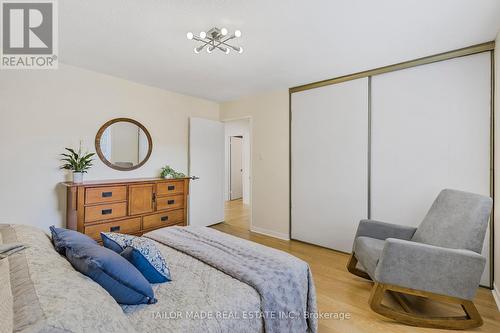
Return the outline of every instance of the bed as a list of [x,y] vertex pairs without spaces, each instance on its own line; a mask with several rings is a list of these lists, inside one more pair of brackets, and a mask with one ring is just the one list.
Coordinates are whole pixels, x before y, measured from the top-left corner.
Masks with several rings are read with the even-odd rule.
[[[158,303],[146,305],[120,305],[102,288],[95,282],[76,271],[66,259],[55,251],[49,237],[42,230],[29,226],[0,224],[0,244],[20,242],[29,247],[0,261],[0,332],[195,332],[266,332],[266,321],[261,315],[263,297],[255,288],[188,254],[184,248],[180,251],[157,240],[164,236],[160,229],[157,234],[145,235],[156,241],[158,247],[168,262],[173,279],[171,282],[153,285]],[[313,323],[314,327],[310,330],[315,331],[317,323]]]

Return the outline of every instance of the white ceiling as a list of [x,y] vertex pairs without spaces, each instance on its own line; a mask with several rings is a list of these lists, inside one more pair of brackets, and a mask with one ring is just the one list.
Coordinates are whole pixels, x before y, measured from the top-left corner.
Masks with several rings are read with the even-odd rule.
[[[59,0],[59,54],[62,62],[173,91],[218,101],[225,101],[264,91],[281,89],[442,52],[492,40],[500,29],[500,0],[492,0],[266,0]],[[213,26],[226,27],[231,32],[238,28],[243,34],[240,41],[245,53],[225,55],[221,52],[194,54],[195,41],[186,40],[186,32],[207,30]]]

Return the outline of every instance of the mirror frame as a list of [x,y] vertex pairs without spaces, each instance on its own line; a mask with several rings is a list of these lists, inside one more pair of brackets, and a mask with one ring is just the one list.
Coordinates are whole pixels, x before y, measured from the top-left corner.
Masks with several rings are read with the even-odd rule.
[[[148,161],[150,157],[152,152],[153,144],[152,139],[150,134],[144,126],[140,123],[132,119],[128,118],[115,118],[105,123],[98,131],[95,138],[95,146],[96,152],[102,162],[109,167],[116,170],[123,171],[129,171],[137,169],[144,165]],[[149,146],[147,154],[145,158],[138,164],[134,166],[130,167],[121,167],[114,164],[107,160],[102,151],[100,145],[102,135],[107,128],[113,124],[117,123],[119,122],[128,122],[137,125],[145,134],[147,138]]]

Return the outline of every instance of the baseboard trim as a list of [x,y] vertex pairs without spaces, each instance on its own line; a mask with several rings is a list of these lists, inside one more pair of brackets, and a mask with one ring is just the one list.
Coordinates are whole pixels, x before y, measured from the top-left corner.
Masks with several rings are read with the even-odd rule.
[[262,234],[268,236],[279,239],[289,241],[290,239],[288,235],[289,234],[282,233],[267,229],[253,226],[251,226],[250,229],[251,232]]
[[493,283],[493,289],[492,291],[493,297],[500,312],[500,291],[498,287],[497,287],[495,283]]

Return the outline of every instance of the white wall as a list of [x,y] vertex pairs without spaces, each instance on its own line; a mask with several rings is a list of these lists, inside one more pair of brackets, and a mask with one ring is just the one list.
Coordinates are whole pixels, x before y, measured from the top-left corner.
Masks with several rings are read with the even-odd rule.
[[230,121],[225,122],[225,177],[224,194],[225,200],[230,200],[230,136],[242,136],[242,162],[243,166],[242,181],[243,202],[248,205],[250,202],[250,181],[251,177],[250,172],[251,171],[250,164],[250,150],[251,144],[250,131],[250,119],[242,119],[238,120]]
[[113,118],[128,117],[141,122],[150,132],[153,142],[153,152],[148,162],[137,170],[126,172],[114,170],[106,166],[96,157],[94,167],[86,174],[87,179],[108,179],[158,176],[160,168],[167,164],[182,172],[187,172],[188,162],[188,117],[192,116],[219,119],[219,105],[213,102],[174,93],[66,65],[60,65],[59,70],[21,71],[1,71],[0,79],[0,223],[16,223],[36,225],[45,229],[52,224],[62,226],[65,214],[65,189],[57,184],[68,179],[65,171],[58,169],[60,163],[58,154],[62,153],[65,146],[77,147],[80,140],[91,151],[95,151],[94,144],[95,135],[102,124]]
[[495,142],[495,171],[494,169],[495,177],[495,205],[494,228],[494,252],[493,256],[494,260],[494,294],[496,297],[497,304],[500,310],[500,172],[499,174],[500,168],[500,48],[500,31],[496,38],[495,59]]
[[246,97],[235,101],[221,103],[220,112],[222,121],[248,117],[252,117],[252,135],[251,150],[252,162],[251,193],[252,231],[268,234],[276,237],[289,238],[289,97],[287,89],[273,92]]

